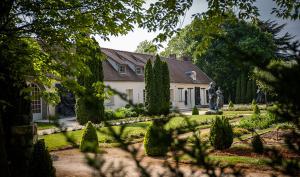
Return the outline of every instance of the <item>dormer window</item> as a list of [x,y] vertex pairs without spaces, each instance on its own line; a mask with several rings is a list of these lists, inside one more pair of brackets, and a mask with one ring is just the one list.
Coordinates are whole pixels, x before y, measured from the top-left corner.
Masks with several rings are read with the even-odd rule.
[[125,65],[119,65],[119,73],[124,74],[126,73]]
[[136,67],[136,74],[141,75],[143,72],[142,67]]
[[185,73],[194,81],[196,80],[196,72],[194,71],[190,71]]

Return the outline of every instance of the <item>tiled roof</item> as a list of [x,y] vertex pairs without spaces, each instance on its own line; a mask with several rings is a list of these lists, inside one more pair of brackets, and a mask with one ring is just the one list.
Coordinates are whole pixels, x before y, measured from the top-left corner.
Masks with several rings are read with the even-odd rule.
[[[127,65],[128,62],[136,66],[141,66],[143,67],[150,58],[154,63],[155,56],[148,54],[144,54],[117,50],[105,48],[101,48],[101,51],[108,57],[103,63],[104,81],[129,81],[144,82],[144,75],[139,75]],[[207,84],[212,81],[204,72],[194,65],[191,61],[179,60],[174,59],[170,58],[161,57],[161,60],[167,61],[169,69],[170,75],[170,79],[171,83],[188,83]],[[111,63],[106,60],[113,60],[115,63],[127,66],[126,67],[126,73],[124,74],[119,73],[112,65]],[[187,73],[187,72],[196,71],[196,80],[193,80],[189,75],[188,77]]]

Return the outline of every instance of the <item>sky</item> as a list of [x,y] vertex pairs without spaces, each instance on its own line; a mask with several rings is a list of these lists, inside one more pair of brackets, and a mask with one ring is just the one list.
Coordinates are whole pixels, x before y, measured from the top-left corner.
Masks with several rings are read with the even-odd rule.
[[[153,33],[155,32],[149,32],[145,29],[140,28],[136,27],[126,35],[118,36],[117,37],[113,36],[110,37],[110,41],[105,41],[96,36],[96,38],[99,43],[101,47],[110,48],[120,50],[129,51],[134,52],[139,43],[145,40],[152,40],[159,32]],[[270,20],[268,19],[274,20],[280,24],[287,24],[283,33],[288,32],[293,36],[295,36],[295,39],[300,40],[300,20],[296,21],[286,20],[288,19],[281,19],[274,16],[276,15],[271,15],[272,8],[276,5],[272,0],[257,0],[256,4],[259,10],[260,15],[260,19],[265,20]],[[185,16],[181,18],[181,26],[179,27],[184,27],[192,22],[192,15],[196,13],[203,12],[207,10],[207,4],[206,0],[194,0],[191,8],[187,12]],[[166,42],[161,44],[166,48],[167,43]]]

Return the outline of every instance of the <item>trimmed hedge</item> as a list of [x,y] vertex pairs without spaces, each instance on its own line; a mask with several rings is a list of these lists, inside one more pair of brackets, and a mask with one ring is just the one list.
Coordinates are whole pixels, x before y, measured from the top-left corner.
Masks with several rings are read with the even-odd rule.
[[221,118],[217,116],[210,129],[210,135],[209,139],[211,143],[211,144],[214,148],[219,150],[228,149],[231,145],[233,142],[233,131],[231,126],[228,120],[224,116]]
[[51,157],[46,147],[45,148],[45,143],[43,139],[41,139],[36,142],[33,148],[32,156],[31,156],[29,168],[29,177],[55,177],[55,169],[53,166]]
[[255,152],[260,154],[263,153],[264,149],[264,147],[261,139],[259,135],[255,135],[252,140],[251,143],[254,153]]
[[192,111],[192,115],[199,115],[199,112],[196,106],[195,105]]
[[97,135],[96,130],[92,123],[89,121],[86,125],[84,132],[82,136],[81,142],[80,145],[80,150],[83,152],[98,152],[99,147],[98,143],[98,139]]
[[149,156],[164,156],[168,151],[168,147],[170,146],[171,142],[171,137],[169,133],[165,130],[162,123],[158,121],[154,121],[148,128],[144,138],[144,144],[145,154]]

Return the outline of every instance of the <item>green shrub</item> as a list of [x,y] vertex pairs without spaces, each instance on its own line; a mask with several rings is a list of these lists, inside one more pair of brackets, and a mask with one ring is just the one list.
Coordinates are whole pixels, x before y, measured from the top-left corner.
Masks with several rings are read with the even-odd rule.
[[256,101],[257,100],[253,99],[251,105],[253,110],[254,110],[255,105],[257,105]]
[[83,124],[87,123],[89,115],[87,111],[86,110],[84,98],[77,98],[76,101],[75,108],[76,116],[77,120],[80,125],[85,125]]
[[234,127],[233,129],[233,133],[234,137],[239,137],[243,135],[251,133],[247,130],[248,129],[238,127]]
[[253,109],[254,114],[258,114],[256,115],[260,114],[260,109],[256,103],[253,108]]
[[252,140],[251,143],[252,147],[254,152],[262,154],[260,153],[263,153],[264,149],[264,147],[261,139],[259,135],[255,135]]
[[171,141],[171,137],[169,133],[165,130],[162,123],[155,121],[148,127],[148,128],[144,138],[144,144],[145,154],[151,156],[163,156],[167,153],[169,145],[170,145]]
[[199,112],[196,106],[195,105],[192,111],[192,115],[199,115]]
[[272,116],[268,115],[270,114],[263,115],[257,114],[253,114],[251,117],[247,118],[241,119],[238,126],[242,128],[249,129],[264,129],[268,128],[273,124],[278,122],[276,117]]
[[115,112],[114,111],[109,109],[110,110],[105,110],[105,119],[108,120],[115,120],[116,118]]
[[46,147],[43,139],[41,139],[36,142],[33,148],[32,156],[31,156],[29,168],[29,177],[55,177],[55,169],[53,166],[51,157]]
[[98,152],[98,139],[97,135],[96,130],[92,123],[89,121],[86,125],[82,137],[80,145],[80,150],[83,152]]
[[230,101],[228,107],[229,109],[233,109],[234,107],[234,105],[232,101]]
[[214,120],[210,129],[210,135],[209,139],[211,143],[212,146],[216,149],[221,150],[226,149],[230,147],[233,141],[233,131],[231,126],[228,120],[224,117],[221,118],[217,116],[215,120]]

